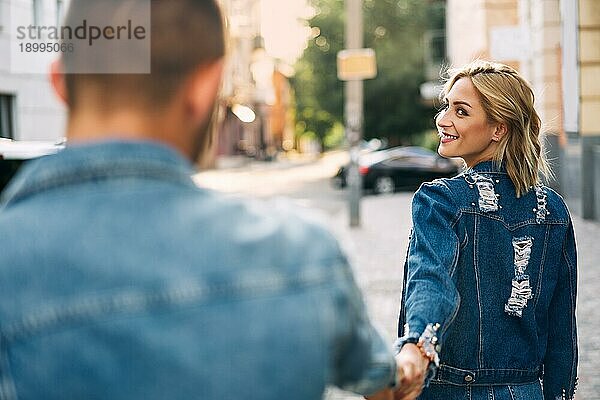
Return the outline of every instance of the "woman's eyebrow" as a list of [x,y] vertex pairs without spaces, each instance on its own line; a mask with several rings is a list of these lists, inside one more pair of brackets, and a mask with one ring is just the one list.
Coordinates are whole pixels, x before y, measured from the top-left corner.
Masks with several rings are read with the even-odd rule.
[[457,100],[452,102],[453,105],[465,105],[469,107],[469,108],[473,108],[468,102],[460,100]]

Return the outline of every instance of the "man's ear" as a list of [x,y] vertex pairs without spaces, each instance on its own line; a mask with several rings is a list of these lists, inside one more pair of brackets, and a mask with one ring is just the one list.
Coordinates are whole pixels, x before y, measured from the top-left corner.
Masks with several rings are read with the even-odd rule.
[[50,66],[50,82],[56,94],[63,103],[64,105],[68,105],[68,101],[67,92],[66,88],[65,75],[63,71],[63,66],[61,60],[57,60],[52,62]]
[[502,122],[496,125],[495,130],[492,136],[492,141],[497,142],[498,142],[506,135],[508,130],[506,124]]
[[194,119],[203,120],[211,115],[213,109],[213,105],[221,86],[224,63],[223,58],[210,64],[202,66],[193,73],[190,79],[188,89],[186,92],[187,103]]

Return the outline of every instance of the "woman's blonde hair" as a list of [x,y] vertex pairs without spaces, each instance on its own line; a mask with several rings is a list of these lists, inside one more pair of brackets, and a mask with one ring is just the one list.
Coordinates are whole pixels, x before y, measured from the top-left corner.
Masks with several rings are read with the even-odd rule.
[[504,123],[507,128],[506,134],[500,139],[494,159],[497,165],[503,164],[516,189],[517,198],[526,193],[535,185],[541,182],[541,175],[550,177],[551,172],[543,150],[540,139],[541,120],[534,107],[534,93],[530,85],[517,71],[510,67],[502,64],[478,60],[461,68],[448,70],[449,77],[445,84],[441,97],[444,98],[459,79],[467,77],[471,80],[477,91],[488,119],[492,123]]

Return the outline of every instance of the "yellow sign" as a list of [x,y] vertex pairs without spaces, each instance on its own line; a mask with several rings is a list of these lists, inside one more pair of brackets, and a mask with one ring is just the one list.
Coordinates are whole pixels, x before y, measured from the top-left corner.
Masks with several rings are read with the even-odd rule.
[[338,78],[343,81],[372,79],[377,76],[377,68],[375,52],[373,49],[368,48],[364,49],[356,49],[340,51],[337,56],[337,70]]

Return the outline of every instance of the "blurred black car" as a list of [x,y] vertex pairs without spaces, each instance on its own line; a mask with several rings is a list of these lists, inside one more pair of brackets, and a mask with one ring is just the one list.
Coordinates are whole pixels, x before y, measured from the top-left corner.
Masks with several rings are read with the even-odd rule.
[[4,139],[0,138],[0,193],[5,187],[22,165],[22,164],[28,160],[55,153],[62,149],[65,145],[44,141],[15,141],[8,139]]
[[[417,189],[421,183],[430,181],[439,178],[455,176],[459,171],[459,166],[455,161],[443,158],[436,153],[421,147],[409,146],[407,147],[397,147],[361,155],[359,162],[359,172],[362,177],[364,190],[380,194],[392,193],[399,189]],[[333,186],[340,188],[347,187],[347,176],[349,164],[341,167],[333,178]]]

